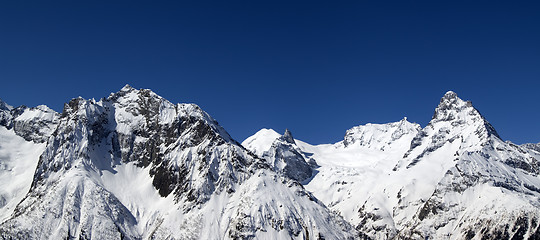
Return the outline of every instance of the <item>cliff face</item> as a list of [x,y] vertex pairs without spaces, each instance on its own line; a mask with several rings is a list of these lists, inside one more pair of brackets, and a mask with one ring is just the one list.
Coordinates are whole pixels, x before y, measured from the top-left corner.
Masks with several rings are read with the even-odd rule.
[[[127,86],[99,102],[77,98],[66,104],[61,115],[45,109],[37,109],[45,113],[23,118],[26,108],[21,115],[17,109],[2,109],[9,120],[4,130],[26,142],[30,141],[43,147],[34,157],[34,175],[26,184],[27,192],[22,199],[14,199],[16,207],[0,224],[1,238],[34,239],[82,238],[87,239],[136,239],[145,238],[207,239],[272,237],[285,238],[303,238],[309,235],[334,238],[353,238],[357,234],[340,217],[330,212],[299,184],[293,180],[276,174],[270,166],[234,141],[216,121],[194,104],[173,104],[149,90],[137,90]],[[33,128],[44,121],[48,128]],[[19,125],[23,119],[32,119]],[[7,173],[0,171],[0,177]]]

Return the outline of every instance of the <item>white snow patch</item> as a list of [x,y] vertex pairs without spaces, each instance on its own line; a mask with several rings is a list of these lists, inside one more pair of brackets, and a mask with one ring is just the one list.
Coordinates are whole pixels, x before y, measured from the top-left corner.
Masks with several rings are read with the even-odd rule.
[[16,206],[24,197],[28,192],[30,188],[40,155],[42,154],[45,148],[45,143],[38,144],[24,140],[22,137],[18,136],[11,130],[7,130],[4,126],[0,126],[0,222],[5,221],[13,212]]
[[267,129],[263,128],[253,135],[249,137],[245,140],[242,143],[242,147],[243,146],[247,149],[251,150],[254,153],[259,156],[262,156],[263,153],[269,150],[272,144],[275,140],[281,136],[282,135],[278,133],[272,129]]
[[[108,171],[102,171],[101,179],[105,188],[116,196],[120,201],[133,215],[137,220],[138,224],[137,228],[140,233],[150,234],[157,224],[166,224],[172,229],[176,223],[180,223],[183,219],[183,215],[174,202],[172,193],[167,198],[161,197],[153,185],[149,170],[150,167],[144,168],[137,167],[133,162],[114,166],[115,173]],[[159,219],[165,219],[169,221],[162,223],[158,223]],[[142,236],[145,238],[148,236]]]

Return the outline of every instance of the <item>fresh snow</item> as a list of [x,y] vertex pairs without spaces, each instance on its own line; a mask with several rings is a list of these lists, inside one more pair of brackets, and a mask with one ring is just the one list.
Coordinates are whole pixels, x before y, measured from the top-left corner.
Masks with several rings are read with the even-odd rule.
[[[1,171],[0,176],[9,179],[13,177],[26,181],[21,187],[24,191],[9,190],[6,197],[10,212],[3,213],[0,228],[0,238],[41,239],[85,238],[102,239],[241,239],[247,238],[268,239],[304,239],[314,237],[324,237],[328,239],[354,239],[358,233],[338,215],[332,212],[309,193],[297,182],[275,172],[261,160],[239,145],[216,121],[194,104],[173,104],[148,90],[137,90],[127,86],[99,101],[76,98],[65,105],[62,115],[54,113],[49,118],[34,111],[49,112],[45,107],[33,108],[21,115],[17,121],[29,124],[20,125],[19,132],[33,137],[26,140],[15,135],[18,131],[4,130],[0,144],[1,162],[7,170],[16,169],[12,155],[19,153],[11,144],[20,144],[21,151],[36,150],[35,154],[24,158],[35,161],[20,178],[9,171]],[[45,125],[55,130],[54,134],[40,132],[34,126]],[[38,149],[33,139],[46,140]]]
[[[106,189],[116,196],[121,203],[131,212],[137,221],[137,230],[144,238],[148,238],[150,233],[156,228],[156,224],[164,224],[169,228],[173,228],[173,223],[180,223],[183,218],[183,214],[175,204],[172,195],[165,198],[161,197],[158,192],[152,184],[152,179],[149,174],[149,169],[137,167],[134,163],[119,164],[109,171],[101,171],[101,182]],[[163,223],[158,223],[160,218],[169,220]]]
[[16,135],[13,130],[8,130],[4,127],[0,125],[0,223],[10,217],[16,206],[28,193],[39,158],[45,148],[45,144],[38,144],[26,141],[21,137]]
[[540,239],[540,149],[538,144],[517,145],[502,140],[495,130],[471,104],[450,91],[444,95],[428,125],[423,128],[405,118],[398,122],[357,126],[346,131],[343,141],[331,144],[313,145],[293,138],[288,129],[283,136],[271,129],[262,129],[239,145],[214,119],[195,104],[173,104],[147,89],[137,90],[127,85],[119,91],[99,101],[76,98],[65,105],[63,113],[59,114],[45,106],[13,108],[0,100],[0,238],[33,239],[93,238],[98,239],[355,239],[363,238],[382,239]]
[[53,121],[56,117],[57,113],[55,111],[44,105],[39,105],[38,107],[25,109],[25,111],[20,115],[16,118],[16,121],[30,121],[36,119],[47,121]]
[[[296,139],[296,144],[304,154],[317,162],[316,175],[303,186],[331,209],[340,213],[344,218],[369,236],[376,239],[401,238],[463,239],[470,231],[477,232],[483,227],[488,228],[482,233],[500,237],[507,233],[516,234],[515,230],[507,230],[506,226],[525,229],[519,236],[538,236],[538,225],[540,202],[539,154],[535,144],[527,144],[524,148],[502,141],[493,128],[470,103],[459,99],[452,91],[446,93],[436,110],[432,121],[423,129],[417,124],[408,122],[406,118],[398,122],[385,124],[370,124],[354,127],[347,131],[343,141],[333,144],[312,145]],[[266,150],[280,135],[269,129],[263,129],[243,142],[243,146],[262,157],[261,150]],[[515,225],[528,218],[529,225]],[[490,224],[485,222],[495,222],[502,225]]]
[[267,129],[263,128],[253,135],[244,140],[241,144],[241,145],[250,150],[257,155],[262,156],[263,153],[269,150],[272,144],[275,140],[281,136],[280,134],[275,131],[271,129]]

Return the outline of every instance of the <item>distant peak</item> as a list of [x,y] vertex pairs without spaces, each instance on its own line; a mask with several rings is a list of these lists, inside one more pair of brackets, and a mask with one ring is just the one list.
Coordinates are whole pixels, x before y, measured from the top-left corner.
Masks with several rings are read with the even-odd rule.
[[124,92],[128,92],[130,91],[137,90],[128,84],[127,84],[119,91]]
[[391,125],[397,125],[401,127],[399,128],[411,128],[420,129],[420,125],[416,123],[410,122],[407,117],[404,117],[403,119],[398,122],[394,123],[388,123]]
[[464,101],[460,99],[456,93],[452,91],[447,91],[441,99],[440,101],[439,108],[448,108],[452,106],[457,106],[457,104],[462,102]]
[[405,136],[414,136],[421,128],[419,124],[409,122],[405,116],[401,121],[381,124],[368,123],[364,125],[359,125],[347,130],[343,142],[344,146],[347,147],[353,145],[368,147],[368,148],[383,149],[397,140]]
[[52,112],[56,113],[54,112],[57,112],[45,105],[39,105],[34,108],[44,112]]
[[13,109],[13,107],[4,102],[4,101],[0,99],[0,110],[6,110],[11,111],[9,110]]
[[488,123],[480,113],[472,104],[470,101],[465,101],[459,98],[456,93],[452,91],[448,91],[442,98],[438,106],[435,110],[432,120],[429,122],[432,124],[439,122],[453,122],[451,126],[460,125],[464,125],[479,124],[483,125],[487,133],[487,134],[496,136],[496,137],[500,138],[499,136],[491,124]]
[[443,97],[445,99],[453,99],[458,97],[456,93],[452,91],[447,91]]
[[284,134],[280,138],[280,140],[282,140],[288,143],[295,144],[295,142],[291,132],[287,129],[286,129]]
[[280,137],[282,135],[275,131],[276,130],[266,128],[262,128],[253,135],[253,136],[260,137],[266,137],[273,138],[274,140]]
[[471,102],[460,99],[456,93],[452,91],[448,91],[441,99],[439,104],[435,110],[435,112],[433,116],[433,120],[450,120],[454,119],[456,114],[465,110],[465,109],[469,109],[473,108]]
[[120,98],[124,98],[133,94],[138,94],[140,91],[134,88],[128,84],[125,85],[125,86],[121,88],[118,92],[112,93],[109,95],[109,99],[113,100],[117,100]]

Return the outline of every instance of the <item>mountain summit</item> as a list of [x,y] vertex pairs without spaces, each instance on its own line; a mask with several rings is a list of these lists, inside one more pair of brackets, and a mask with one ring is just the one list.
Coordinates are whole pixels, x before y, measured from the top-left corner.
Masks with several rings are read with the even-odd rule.
[[[18,186],[6,188],[9,192],[1,192],[0,239],[212,239],[287,238],[303,239],[309,236],[336,239],[355,239],[358,233],[338,216],[329,210],[293,179],[276,172],[265,162],[240,146],[213,118],[194,104],[173,104],[148,89],[138,90],[127,85],[119,91],[99,101],[76,98],[66,103],[61,115],[43,107],[29,109],[20,107],[9,111],[11,117],[0,128],[0,134],[9,141],[0,141],[0,152],[11,146],[10,142],[24,143],[10,152],[0,155],[0,163],[10,165],[0,169],[0,179],[9,179]],[[14,175],[14,170],[30,166],[29,171]],[[27,149],[36,149],[30,154],[17,154]]]
[[402,167],[405,163],[407,168],[422,160],[425,156],[436,150],[445,146],[451,146],[457,154],[474,149],[478,150],[496,141],[502,141],[493,127],[480,113],[472,104],[470,101],[465,101],[459,98],[456,93],[449,90],[441,99],[439,104],[435,110],[432,119],[425,128],[418,132],[411,142],[409,150],[405,153],[404,158],[396,168]]
[[281,140],[288,143],[293,144],[295,144],[295,142],[291,132],[290,133],[289,129],[286,129],[284,134],[280,137],[280,141]]
[[310,178],[313,173],[313,167],[317,164],[312,160],[309,164],[302,152],[298,147],[290,132],[287,128],[284,134],[276,139],[268,150],[262,153],[262,158],[264,158],[275,171],[289,178],[302,182]]
[[[304,186],[332,210],[338,212],[368,239],[540,239],[540,155],[536,144],[516,145],[502,140],[491,125],[470,102],[460,99],[456,93],[449,91],[441,99],[429,124],[423,128],[404,119],[398,122],[383,124],[368,124],[354,127],[346,131],[343,141],[332,144],[312,145],[295,140],[300,152],[317,163],[314,174]],[[249,149],[268,149],[268,138],[275,135],[258,133],[247,139],[244,146]]]
[[332,144],[312,145],[294,138],[288,128],[282,135],[270,129],[263,129],[239,144],[210,115],[194,104],[174,104],[148,89],[136,89],[128,85],[100,100],[75,98],[65,104],[61,114],[45,106],[14,108],[0,101],[0,239],[334,239],[540,239],[540,152],[537,144],[516,145],[502,140],[486,119],[469,103],[450,91],[443,96],[429,124],[423,128],[405,118],[395,123],[361,125],[347,130],[342,141]]
[[0,112],[1,110],[6,111],[11,111],[9,110],[13,109],[13,107],[9,105],[0,99]]
[[473,107],[472,103],[469,101],[465,101],[459,98],[455,92],[449,91],[442,97],[440,102],[438,106],[435,110],[433,117],[430,123],[431,124],[442,121],[447,122],[452,122],[453,124],[476,123],[483,124],[486,129],[485,133],[489,135],[493,135],[500,138],[498,134],[495,130],[491,125],[480,113],[477,109]]

